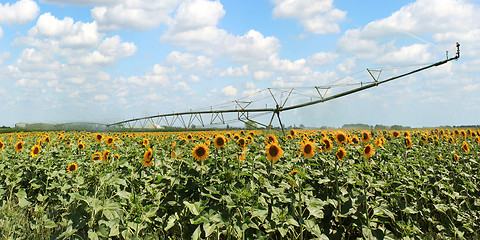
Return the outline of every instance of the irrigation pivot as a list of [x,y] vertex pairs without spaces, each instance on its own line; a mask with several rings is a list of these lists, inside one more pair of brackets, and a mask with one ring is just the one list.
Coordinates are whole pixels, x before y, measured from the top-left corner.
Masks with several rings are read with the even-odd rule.
[[[365,84],[361,82],[358,87],[326,97],[328,91],[332,86],[318,86],[312,87],[318,92],[317,100],[307,101],[302,103],[285,106],[289,98],[294,92],[295,88],[287,88],[283,93],[287,94],[286,98],[279,99],[273,92],[276,88],[269,88],[267,89],[275,103],[275,107],[252,107],[252,101],[243,101],[237,100],[233,101],[235,107],[227,109],[216,109],[212,108],[204,110],[179,112],[175,113],[161,114],[122,121],[105,125],[109,128],[146,128],[152,126],[156,127],[162,124],[169,127],[173,127],[177,123],[186,128],[190,128],[198,124],[202,126],[219,124],[224,125],[231,122],[240,121],[246,124],[253,123],[261,125],[269,129],[272,127],[273,120],[276,115],[283,132],[283,126],[280,116],[281,112],[300,108],[328,101],[342,97],[374,87],[424,70],[442,65],[450,61],[459,59],[460,55],[460,45],[457,41],[456,46],[456,52],[455,56],[449,58],[447,53],[446,59],[411,71],[382,80],[378,79],[382,70],[373,70],[367,69],[368,73],[374,80]],[[270,123],[264,123],[254,120],[255,117],[271,114]],[[229,120],[225,120],[225,114],[235,114],[237,119]]]

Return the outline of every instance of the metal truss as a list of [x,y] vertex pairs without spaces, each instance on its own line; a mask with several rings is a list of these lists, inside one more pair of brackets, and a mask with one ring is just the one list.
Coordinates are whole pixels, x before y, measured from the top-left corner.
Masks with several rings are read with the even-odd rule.
[[[457,60],[460,56],[460,44],[456,43],[457,51],[454,57],[448,58],[448,53],[446,59],[412,71],[383,80],[380,80],[381,69],[378,70],[366,69],[373,80],[365,83],[361,82],[359,87],[343,92],[338,93],[327,97],[327,93],[331,88],[331,86],[323,87],[314,87],[320,97],[317,100],[293,105],[286,107],[285,106],[292,93],[294,92],[295,88],[283,88],[288,94],[285,99],[278,99],[271,91],[279,88],[267,88],[276,106],[275,108],[251,108],[252,101],[234,101],[236,105],[236,109],[218,110],[211,109],[206,111],[191,111],[157,115],[132,119],[105,125],[109,128],[153,128],[164,126],[173,127],[175,123],[179,123],[183,128],[190,128],[197,125],[204,127],[207,125],[225,124],[229,121],[225,121],[224,114],[233,113],[237,113],[237,120],[246,124],[251,123],[255,123],[270,129],[272,126],[273,121],[276,116],[283,131],[283,126],[280,116],[281,112],[300,108],[328,101],[345,96],[377,86],[433,67],[442,65],[453,60]],[[259,122],[253,119],[255,116],[270,114],[272,115],[268,124]],[[209,119],[211,121],[204,121]]]

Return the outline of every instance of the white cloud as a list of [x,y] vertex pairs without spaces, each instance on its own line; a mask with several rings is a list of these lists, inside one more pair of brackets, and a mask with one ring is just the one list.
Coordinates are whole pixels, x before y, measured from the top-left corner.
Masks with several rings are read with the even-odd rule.
[[28,33],[30,37],[44,37],[50,39],[50,43],[54,40],[53,44],[57,44],[62,47],[79,48],[90,48],[95,46],[101,40],[102,36],[97,29],[97,24],[95,21],[90,23],[74,22],[72,18],[66,17],[62,20],[58,19],[50,13],[43,13],[38,19],[36,24]]
[[431,53],[428,52],[429,46],[425,44],[412,44],[414,45],[398,48],[400,49],[392,50],[376,59],[375,61],[381,63],[403,63],[405,64],[415,62],[419,62],[423,63],[432,61],[433,57]]
[[276,74],[273,72],[268,71],[264,71],[258,70],[260,71],[255,71],[253,74],[253,78],[256,80],[261,81],[268,80],[273,76]]
[[[1,53],[0,54],[0,66],[2,65],[4,60],[9,59],[11,57],[11,53],[9,52],[3,52]],[[1,29],[0,27],[0,31],[1,33]],[[0,39],[1,41],[1,37]]]
[[306,61],[307,64],[313,66],[322,66],[333,63],[337,58],[338,60],[339,55],[335,53],[323,52],[318,52],[307,58]]
[[188,71],[192,71],[196,70],[197,71],[202,70],[209,69],[213,67],[213,61],[211,58],[204,56],[198,56],[188,53],[182,53],[177,51],[173,51],[166,57],[165,64],[175,66],[181,66],[182,69]]
[[[431,0],[419,0],[405,6],[387,18],[376,20],[369,23],[363,28],[347,30],[337,43],[340,49],[344,51],[354,53],[356,57],[361,59],[370,58],[376,58],[379,56],[393,56],[402,59],[406,59],[403,52],[405,50],[411,50],[420,51],[422,60],[428,58],[422,46],[418,44],[409,46],[406,48],[396,47],[394,41],[380,44],[383,39],[387,37],[396,37],[400,34],[404,34],[434,47],[441,48],[435,44],[421,38],[427,35],[433,35],[434,40],[450,47],[456,41],[474,39],[480,26],[480,22],[476,21],[476,16],[480,9],[475,5],[468,1],[458,0],[438,0],[433,5]],[[478,44],[471,49],[478,49],[479,45],[476,40],[471,43]]]
[[164,101],[165,99],[165,97],[161,95],[156,93],[151,93],[153,94],[146,95],[144,98],[149,101],[153,101],[157,102]]
[[274,17],[293,18],[300,21],[306,31],[314,34],[337,33],[340,31],[340,27],[338,26],[338,22],[343,21],[346,16],[346,12],[333,7],[333,0],[306,0],[302,1],[290,0],[273,0],[275,7],[273,10]]
[[188,80],[188,81],[193,82],[200,82],[200,77],[196,75],[190,75],[189,79]]
[[15,84],[15,86],[26,88],[31,88],[31,89],[35,88],[36,89],[40,88],[41,84],[40,84],[39,80],[35,79],[30,79],[22,78],[18,80],[17,80]]
[[92,17],[98,22],[99,28],[103,31],[111,31],[126,28],[142,31],[144,31],[158,27],[161,23],[167,23],[171,21],[169,14],[175,9],[178,4],[179,0],[164,0],[160,1],[138,0],[124,0],[115,2],[118,3],[114,5],[98,6],[91,10]]
[[352,73],[355,68],[356,70],[356,58],[352,57],[354,58],[348,58],[346,59],[338,65],[337,66],[336,70],[344,74],[348,74]]
[[4,39],[3,38],[3,30],[0,26],[0,40]]
[[81,84],[85,82],[85,78],[83,77],[70,77],[72,78],[68,78],[67,80],[72,83],[75,84]]
[[182,81],[182,82],[177,83],[174,87],[174,90],[177,91],[185,92],[189,92],[191,91],[191,87],[186,83]]
[[[167,25],[171,26],[161,38],[161,40],[175,45],[184,47],[190,51],[198,51],[210,56],[230,56],[232,60],[245,62],[257,59],[264,59],[273,54],[277,53],[280,45],[278,39],[274,37],[265,37],[259,32],[254,30],[250,30],[245,34],[241,36],[235,36],[222,29],[217,28],[216,26],[225,13],[221,4],[217,1],[214,2],[205,0],[194,0],[182,2],[179,7],[172,22]],[[203,20],[203,16],[209,16]]]
[[116,0],[39,0],[42,2],[48,3],[62,5],[60,6],[69,5],[76,5],[80,6],[93,5],[111,5],[120,1]]
[[38,13],[40,10],[36,2],[31,0],[20,0],[11,5],[9,3],[5,3],[3,6],[0,2],[0,23],[7,23],[24,24],[29,22],[33,20],[37,17]]
[[55,60],[52,55],[47,54],[38,51],[33,48],[25,48],[20,54],[20,58],[16,61],[16,65],[23,71],[44,71],[55,70],[60,67],[60,63]]
[[185,1],[179,6],[175,16],[174,30],[176,31],[183,32],[187,31],[194,30],[207,26],[216,26],[221,18],[225,15],[225,11],[222,5],[219,1],[213,1],[195,0],[193,1]]
[[467,84],[469,85],[465,85],[462,89],[463,91],[470,92],[475,91],[480,88],[480,84]]
[[121,42],[121,38],[117,35],[114,36],[103,40],[98,48],[98,51],[103,54],[107,56],[118,57],[129,57],[135,54],[137,50],[137,48],[133,42]]
[[97,94],[99,95],[95,95],[94,98],[96,100],[100,101],[104,101],[108,99],[109,98],[108,95],[102,94]]
[[250,74],[249,70],[248,65],[245,64],[240,67],[236,67],[234,68],[230,67],[226,70],[221,72],[220,75],[222,77],[238,77],[247,76]]
[[235,97],[237,94],[237,90],[238,92],[237,88],[234,87],[230,85],[226,87],[221,90],[222,93],[227,97]]

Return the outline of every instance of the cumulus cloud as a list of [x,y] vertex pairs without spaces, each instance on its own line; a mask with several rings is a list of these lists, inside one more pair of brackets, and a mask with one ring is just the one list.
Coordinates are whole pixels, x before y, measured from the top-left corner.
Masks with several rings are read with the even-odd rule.
[[107,56],[120,57],[127,57],[131,56],[135,54],[137,50],[137,48],[133,42],[122,42],[120,37],[118,35],[112,36],[114,37],[104,39],[98,48],[98,51]]
[[233,67],[235,68],[230,67],[224,71],[223,70],[220,74],[221,77],[237,77],[248,76],[250,73],[248,65],[245,64],[240,67]]
[[37,16],[40,10],[36,2],[32,0],[21,0],[11,5],[9,3],[5,3],[3,6],[0,2],[0,23],[19,24],[24,24],[34,20]]
[[169,14],[175,9],[180,0],[148,1],[150,0],[123,0],[121,1],[114,1],[118,4],[102,6],[98,6],[92,9],[91,12],[92,17],[97,21],[101,31],[111,31],[126,28],[140,31],[144,31],[155,28],[162,24],[168,23],[171,20]]
[[20,70],[25,71],[43,71],[56,70],[60,67],[60,63],[54,59],[52,55],[47,54],[38,51],[33,48],[26,48],[20,53],[20,57],[16,62],[16,66],[18,66]]
[[266,71],[258,70],[260,71],[255,71],[253,74],[253,78],[256,80],[260,81],[269,80],[273,75],[274,77],[275,73],[270,71]]
[[79,6],[96,5],[112,5],[119,2],[118,0],[39,0],[42,2],[54,4],[62,5],[75,5]]
[[86,23],[80,22],[74,22],[72,18],[66,17],[62,20],[58,19],[50,13],[43,13],[38,19],[36,24],[28,33],[30,37],[39,37],[48,38],[51,44],[57,44],[61,47],[80,48],[87,48],[94,47],[101,39],[104,36],[98,32],[96,22]]
[[[404,34],[423,42],[431,46],[438,47],[434,44],[422,39],[421,36],[428,34],[433,34],[433,39],[437,42],[449,46],[453,45],[455,41],[462,41],[471,42],[476,45],[474,49],[480,46],[476,41],[471,41],[476,35],[480,26],[480,22],[475,20],[476,13],[480,10],[477,6],[468,1],[458,0],[440,0],[433,3],[427,0],[419,0],[403,7],[399,10],[388,17],[370,22],[363,28],[347,30],[339,40],[338,45],[341,50],[355,54],[359,59],[372,58],[379,56],[387,56],[396,58],[400,61],[408,61],[403,51],[412,50],[421,54],[421,59],[427,59],[430,57],[426,52],[425,45],[419,44],[403,47],[396,47],[395,42],[381,43],[382,39],[400,34]],[[396,59],[389,58],[392,62]]]
[[108,99],[109,98],[108,95],[102,94],[97,94],[99,95],[95,95],[94,98],[96,100],[100,101],[104,101]]
[[316,53],[306,59],[306,63],[311,66],[322,66],[333,63],[335,60],[339,58],[339,55],[336,53],[323,52],[320,52]]
[[237,88],[234,87],[230,85],[228,86],[223,88],[221,91],[226,97],[234,97],[236,96],[238,91]]
[[273,17],[292,18],[299,20],[307,32],[316,34],[337,33],[341,30],[337,22],[344,21],[347,12],[334,8],[333,4],[333,0],[308,0],[304,1],[288,0],[273,0],[275,7],[273,10]]
[[265,37],[259,32],[254,30],[250,30],[245,34],[241,36],[235,36],[222,29],[217,28],[217,25],[225,13],[224,9],[220,2],[216,1],[196,0],[182,2],[178,8],[173,20],[168,24],[169,28],[160,40],[176,45],[184,47],[190,51],[198,51],[210,56],[229,56],[235,61],[241,61],[246,62],[255,59],[262,59],[278,52],[279,46],[279,42],[277,38],[273,37]]
[[180,66],[183,70],[192,71],[196,70],[197,71],[202,70],[209,69],[213,67],[213,61],[211,58],[204,56],[197,56],[193,54],[187,53],[182,53],[177,51],[173,51],[166,57],[165,64],[175,66]]

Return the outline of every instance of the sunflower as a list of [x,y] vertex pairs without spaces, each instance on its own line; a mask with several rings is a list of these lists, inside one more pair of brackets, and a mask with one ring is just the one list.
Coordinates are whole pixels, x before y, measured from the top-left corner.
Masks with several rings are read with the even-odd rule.
[[268,135],[267,137],[266,144],[277,144],[278,142],[277,138],[273,135]]
[[153,161],[153,151],[150,147],[144,154],[144,159],[143,166],[148,167],[152,165]]
[[78,169],[77,163],[72,163],[68,165],[67,170],[68,172],[75,171]]
[[315,151],[315,148],[312,143],[308,142],[306,142],[303,146],[301,151],[305,158],[312,158],[315,154],[314,149]]
[[112,137],[107,137],[106,142],[107,145],[112,145],[114,142],[114,138]]
[[266,147],[267,158],[274,163],[276,163],[283,154],[283,151],[280,146],[277,145],[277,143],[270,143],[272,144],[268,144]]
[[4,148],[5,144],[0,140],[0,150],[1,152]]
[[408,136],[407,138],[406,136],[404,140],[407,147],[410,148],[412,147],[412,141],[410,137]]
[[335,138],[338,144],[341,145],[346,142],[348,141],[348,140],[344,132],[340,131],[338,133],[337,131]]
[[86,149],[86,147],[85,143],[81,142],[79,142],[77,146],[78,146],[78,149],[82,150]]
[[456,129],[454,130],[454,134],[457,138],[460,134],[460,133],[458,129]]
[[239,146],[239,147],[243,149],[247,144],[247,140],[246,142],[245,138],[240,138],[240,140],[239,138],[237,142]]
[[475,137],[475,142],[480,144],[480,137],[478,136]]
[[448,139],[448,142],[453,143],[455,143],[455,139],[454,141],[453,137],[450,136]]
[[294,129],[290,129],[289,133],[291,137],[295,137],[296,133]]
[[391,133],[394,138],[396,138],[401,135],[400,134],[399,132],[395,130],[396,131],[394,131]]
[[330,139],[326,137],[325,136],[322,140],[323,145],[322,147],[322,151],[326,152],[331,150],[333,147]]
[[470,153],[470,150],[467,143],[464,141],[463,140],[462,148],[466,153]]
[[31,149],[31,152],[30,153],[32,157],[35,157],[39,155],[40,151],[40,147],[38,145],[34,145]]
[[108,150],[105,150],[103,153],[102,158],[104,161],[108,161],[110,157],[110,153],[112,153]]
[[350,140],[350,142],[354,144],[355,145],[357,145],[359,143],[359,139],[357,135],[353,135],[353,136]]
[[102,153],[98,152],[94,152],[96,153],[92,154],[92,160],[95,161],[102,160]]
[[374,151],[374,147],[372,145],[369,145],[365,146],[365,147],[363,151],[364,156],[365,154],[365,157],[369,158],[373,156]]
[[21,141],[17,142],[15,145],[15,149],[17,153],[20,151],[24,149],[24,143]]
[[149,145],[150,143],[148,139],[143,139],[142,144],[144,147],[150,146]]
[[49,136],[45,136],[43,140],[44,142],[49,143],[50,141],[50,137]]
[[298,171],[294,169],[288,174],[291,175],[295,175],[299,172]]
[[410,137],[410,133],[407,131],[405,131],[403,135],[405,137]]
[[217,136],[214,140],[214,147],[218,149],[221,148],[225,147],[226,143],[226,139],[222,136],[221,135]]
[[453,160],[457,162],[459,161],[459,156],[456,154],[453,155]]
[[362,135],[361,139],[362,137],[362,142],[366,143],[370,141],[371,138],[369,133],[364,131],[363,133],[362,131]]
[[208,148],[205,144],[199,143],[193,148],[192,153],[193,157],[198,161],[199,161],[203,162],[208,156]]
[[346,150],[343,148],[339,148],[337,152],[336,153],[336,157],[337,157],[339,161],[343,161],[343,157],[344,158],[346,154]]
[[102,140],[103,136],[102,135],[97,133],[95,136],[95,140],[98,142],[100,142]]

